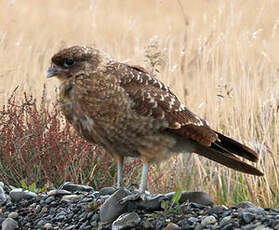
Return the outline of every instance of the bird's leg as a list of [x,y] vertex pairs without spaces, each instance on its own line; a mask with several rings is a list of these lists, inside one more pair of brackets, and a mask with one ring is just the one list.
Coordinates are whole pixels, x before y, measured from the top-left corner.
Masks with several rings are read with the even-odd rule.
[[144,162],[142,169],[141,179],[140,182],[139,191],[140,193],[144,193],[146,189],[147,180],[148,172],[149,164],[148,162]]
[[122,203],[126,203],[127,201],[136,200],[140,199],[145,200],[147,199],[146,193],[145,193],[147,181],[148,172],[149,164],[147,161],[144,161],[144,165],[143,163],[141,178],[139,187],[139,191],[137,191],[134,193],[123,198],[120,202]]
[[124,157],[116,154],[112,154],[113,158],[116,160],[117,164],[117,188],[120,188],[121,186],[122,179],[123,175],[123,165]]
[[121,183],[123,175],[123,159],[124,161],[123,157],[120,156],[117,161],[117,188],[120,188],[121,187]]

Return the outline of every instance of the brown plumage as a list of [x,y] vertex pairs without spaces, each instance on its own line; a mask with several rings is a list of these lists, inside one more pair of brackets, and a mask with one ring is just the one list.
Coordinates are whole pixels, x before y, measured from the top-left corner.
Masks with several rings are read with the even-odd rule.
[[246,173],[260,176],[264,174],[254,167],[240,160],[236,155],[240,156],[254,162],[258,161],[258,154],[251,149],[211,129],[206,122],[190,111],[181,103],[168,87],[141,67],[128,65],[110,60],[99,50],[88,47],[75,46],[60,51],[52,57],[50,66],[47,73],[48,77],[57,76],[61,80],[60,93],[62,110],[66,118],[80,134],[90,142],[104,147],[118,161],[118,187],[121,181],[123,158],[128,156],[133,157],[140,157],[144,163],[140,187],[141,192],[145,190],[147,172],[149,163],[166,159],[173,153],[184,152],[194,152],[233,169]]

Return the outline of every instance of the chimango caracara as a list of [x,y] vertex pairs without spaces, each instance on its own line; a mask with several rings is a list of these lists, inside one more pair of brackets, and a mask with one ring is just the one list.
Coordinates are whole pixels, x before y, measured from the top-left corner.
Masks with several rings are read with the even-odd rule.
[[121,185],[123,162],[124,157],[139,157],[143,163],[139,192],[144,192],[146,188],[148,169],[150,163],[167,159],[172,153],[189,152],[194,152],[205,157],[235,170],[262,177],[263,173],[254,167],[240,160],[237,155],[254,162],[258,162],[258,154],[250,148],[215,131],[209,127],[207,123],[185,107],[168,87],[141,67],[121,63],[111,60],[98,49],[81,46],[74,46],[63,50],[53,56],[47,74],[48,78],[55,76],[60,80],[60,95],[62,112],[78,133],[91,143],[101,146],[114,157],[118,164],[118,171],[117,186]]

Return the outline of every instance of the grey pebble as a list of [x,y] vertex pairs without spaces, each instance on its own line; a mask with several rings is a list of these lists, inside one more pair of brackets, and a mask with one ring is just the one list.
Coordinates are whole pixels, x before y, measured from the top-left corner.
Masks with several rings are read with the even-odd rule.
[[131,195],[131,192],[126,189],[122,188],[121,188],[118,190],[112,195],[101,205],[100,210],[100,221],[103,223],[110,223],[114,221],[117,217],[123,213],[126,206],[127,205],[120,202],[125,196]]
[[71,195],[72,193],[70,191],[62,189],[56,189],[54,190],[49,191],[46,193],[50,196],[56,196]]
[[222,218],[220,222],[220,226],[222,227],[230,223],[232,219],[232,217],[231,216],[227,216],[223,218]]
[[116,219],[112,224],[112,230],[119,230],[124,229],[131,228],[135,226],[139,223],[140,223],[141,219],[136,212],[130,212],[132,213],[127,213],[123,214]]
[[0,202],[5,202],[7,199],[7,195],[6,195],[4,190],[4,186],[1,186],[0,184]]
[[2,223],[2,228],[0,229],[5,230],[13,230],[18,228],[18,224],[17,221],[13,220],[15,219],[10,218],[6,218]]
[[69,182],[65,182],[61,187],[60,185],[60,189],[62,189],[72,192],[76,191],[80,191],[89,192],[94,190],[91,186],[76,184]]
[[199,222],[199,219],[195,217],[192,217],[188,218],[188,220],[189,223],[194,223]]
[[46,223],[44,226],[45,229],[50,229],[52,226],[52,224],[50,223]]
[[112,187],[105,187],[101,189],[100,190],[99,192],[101,196],[108,195],[112,195],[116,190],[116,188]]
[[73,194],[71,195],[64,195],[62,198],[62,200],[71,201],[77,200],[81,198],[83,196],[79,195]]
[[48,205],[49,204],[54,201],[55,201],[55,198],[53,196],[49,196],[45,201]]
[[45,225],[46,221],[42,219],[38,221],[36,225],[39,227],[41,227]]
[[234,206],[237,208],[247,209],[248,208],[256,208],[258,207],[251,202],[249,201],[243,201],[238,203]]
[[161,230],[180,230],[181,228],[176,224],[171,222],[169,223],[168,223],[166,227]]
[[22,201],[20,200],[27,199],[25,200],[31,199],[37,197],[37,194],[34,193],[26,190],[24,190],[20,188],[15,188],[17,189],[12,189],[9,194],[12,200],[12,201],[17,202]]
[[10,214],[9,212],[8,218],[17,219],[19,215],[17,212],[11,212]]
[[246,212],[241,212],[240,215],[241,218],[244,223],[248,224],[250,223],[255,219],[256,215],[252,213],[248,212],[244,211]]
[[212,215],[211,216],[207,216],[202,219],[201,224],[202,225],[204,226],[209,225],[215,224],[217,222],[216,218]]

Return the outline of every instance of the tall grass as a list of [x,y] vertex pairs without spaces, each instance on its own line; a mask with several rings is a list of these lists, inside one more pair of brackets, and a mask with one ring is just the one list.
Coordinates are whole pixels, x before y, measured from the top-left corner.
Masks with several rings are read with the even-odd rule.
[[[45,103],[50,104],[55,101],[57,81],[53,80],[46,81],[44,75],[51,56],[62,47],[77,44],[94,45],[110,54],[115,59],[131,63],[144,65],[151,69],[155,66],[158,78],[165,82],[191,110],[207,120],[212,127],[247,144],[260,152],[260,160],[257,166],[265,172],[265,177],[259,178],[238,173],[194,155],[175,156],[158,166],[152,166],[149,175],[149,187],[152,191],[161,192],[169,191],[181,186],[186,189],[208,191],[217,203],[234,203],[244,199],[248,199],[262,206],[277,206],[279,190],[278,179],[279,126],[278,115],[279,83],[278,79],[279,55],[279,17],[277,11],[279,4],[277,0],[262,1],[258,0],[246,0],[230,1],[214,0],[148,1],[108,0],[105,4],[102,0],[88,1],[77,1],[69,0],[59,1],[51,0],[42,2],[37,0],[13,1],[0,0],[0,104],[6,104],[11,93],[18,84],[17,98],[23,97],[23,91],[40,101],[43,84],[46,83]],[[159,59],[152,63],[152,52],[157,52]]]

